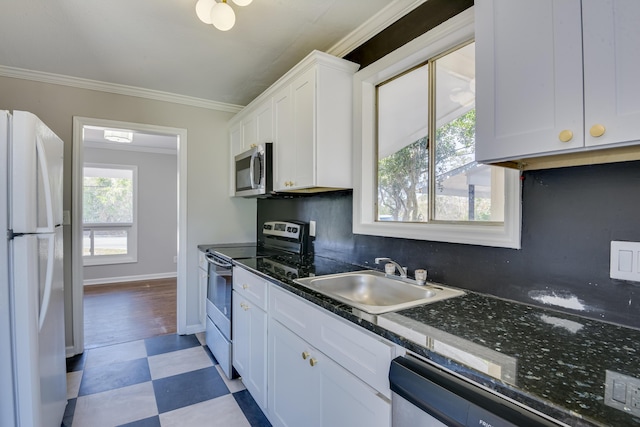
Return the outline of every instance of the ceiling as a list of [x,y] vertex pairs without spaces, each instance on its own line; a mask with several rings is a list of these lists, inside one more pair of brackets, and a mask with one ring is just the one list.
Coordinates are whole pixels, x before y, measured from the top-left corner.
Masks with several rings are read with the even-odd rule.
[[[178,139],[177,135],[159,134],[128,129],[123,129],[107,127],[85,125],[83,128],[83,141],[85,148],[117,149],[133,151],[150,152],[166,154],[177,154]],[[104,130],[108,129],[128,131],[132,133],[132,141],[129,143],[124,143],[112,142],[104,138]]]
[[[314,49],[325,51],[341,56],[425,0],[255,0],[249,6],[240,7],[229,1],[236,14],[236,26],[229,31],[222,32],[200,21],[195,14],[196,0],[3,0],[0,16],[0,75],[28,70],[197,98],[232,106],[246,105]],[[367,35],[360,27],[368,20]],[[344,40],[353,40],[351,46]]]

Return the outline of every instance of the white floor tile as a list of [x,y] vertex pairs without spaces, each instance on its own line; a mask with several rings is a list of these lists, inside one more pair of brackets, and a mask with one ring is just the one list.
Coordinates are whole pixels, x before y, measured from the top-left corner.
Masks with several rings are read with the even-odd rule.
[[150,417],[158,414],[152,382],[147,382],[104,392],[79,397],[77,398],[72,427],[110,427]]
[[210,400],[172,411],[160,414],[161,427],[199,427],[212,425],[230,427],[249,427],[250,425],[233,396],[229,394]]
[[138,359],[143,358],[147,356],[146,348],[143,340],[139,340],[130,342],[103,347],[87,350],[85,368],[100,366],[113,363]]
[[67,381],[67,399],[72,399],[78,396],[79,389],[82,377],[82,371],[76,371],[72,372],[68,372],[66,375]]
[[206,339],[205,332],[200,332],[195,334],[197,338],[201,345],[206,345]]
[[225,374],[220,367],[220,365],[216,365],[215,367],[225,383],[230,392],[233,393],[246,389],[245,385],[242,383],[241,378],[238,378],[231,380],[228,379]]
[[148,357],[149,367],[152,379],[162,378],[179,374],[196,370],[213,366],[213,364],[202,346],[191,348],[153,356]]

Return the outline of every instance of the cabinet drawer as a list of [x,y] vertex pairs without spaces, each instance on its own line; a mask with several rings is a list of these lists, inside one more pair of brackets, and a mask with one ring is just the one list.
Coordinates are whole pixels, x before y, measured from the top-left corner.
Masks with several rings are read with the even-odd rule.
[[267,294],[268,282],[262,279],[258,276],[242,268],[234,267],[233,272],[233,289],[244,297],[252,301],[255,305],[263,310],[266,310],[267,300]]
[[315,309],[294,295],[286,291],[279,289],[276,285],[271,285],[271,289],[269,292],[269,313],[271,317],[277,320],[299,336],[310,342],[313,341],[309,338],[315,334],[316,326],[314,323]]
[[318,310],[316,318],[316,324],[318,329],[315,341],[311,343],[340,365],[352,373],[361,380],[380,392],[388,398],[392,398],[389,386],[388,373],[391,362],[395,355],[395,346],[361,328],[359,328],[329,314]]

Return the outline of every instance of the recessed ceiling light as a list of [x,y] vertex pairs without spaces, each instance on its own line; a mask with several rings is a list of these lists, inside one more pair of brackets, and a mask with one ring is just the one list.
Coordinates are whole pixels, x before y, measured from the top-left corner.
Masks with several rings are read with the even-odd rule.
[[114,130],[104,130],[104,138],[109,141],[123,143],[131,143],[133,138],[133,132]]

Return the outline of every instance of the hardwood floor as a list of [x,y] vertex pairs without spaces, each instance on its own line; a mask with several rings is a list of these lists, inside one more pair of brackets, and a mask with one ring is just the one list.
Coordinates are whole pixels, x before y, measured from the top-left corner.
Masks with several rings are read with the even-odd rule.
[[84,286],[84,330],[85,349],[98,347],[142,339],[160,335],[176,333],[176,278],[112,284]]

